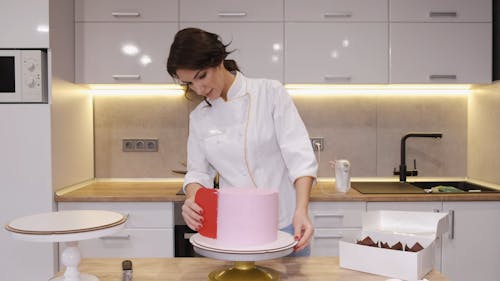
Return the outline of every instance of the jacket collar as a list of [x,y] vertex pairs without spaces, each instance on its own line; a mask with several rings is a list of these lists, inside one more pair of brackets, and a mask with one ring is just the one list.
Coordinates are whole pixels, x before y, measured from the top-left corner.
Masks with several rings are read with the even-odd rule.
[[236,72],[236,77],[228,91],[227,96],[228,101],[238,98],[246,94],[245,87],[246,83],[245,78],[240,72]]

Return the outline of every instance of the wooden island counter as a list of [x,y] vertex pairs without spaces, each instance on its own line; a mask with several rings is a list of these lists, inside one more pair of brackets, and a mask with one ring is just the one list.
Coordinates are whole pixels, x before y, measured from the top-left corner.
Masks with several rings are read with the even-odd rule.
[[[256,265],[267,267],[280,272],[281,280],[286,281],[323,281],[327,280],[332,281],[384,281],[391,278],[340,268],[338,257],[300,257],[298,258],[283,258],[257,262]],[[136,259],[130,259],[133,264],[133,281],[166,281],[189,280],[197,281],[208,280],[208,275],[211,271],[222,268],[228,268],[232,266],[233,262],[222,261],[206,258],[140,258]],[[121,262],[125,259],[111,258],[97,258],[93,259],[83,259],[80,268],[81,272],[92,274],[96,276],[102,281],[122,281],[122,275]],[[432,271],[424,277],[430,281],[447,281],[448,279],[436,271]]]

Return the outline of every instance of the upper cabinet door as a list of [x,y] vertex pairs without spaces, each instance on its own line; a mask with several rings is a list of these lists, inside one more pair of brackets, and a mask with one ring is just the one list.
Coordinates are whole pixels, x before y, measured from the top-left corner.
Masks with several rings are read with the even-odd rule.
[[386,23],[285,23],[285,83],[329,83],[336,84],[359,83],[388,83],[388,32]]
[[491,22],[492,18],[492,0],[390,0],[390,21],[413,22]]
[[490,23],[392,23],[390,27],[391,41],[390,51],[391,49],[390,83],[491,83],[492,39],[491,35],[492,31]]
[[174,21],[174,22],[178,20],[178,0],[143,0],[139,1],[135,0],[75,0],[75,22],[110,21]]
[[221,36],[224,44],[231,43],[227,48],[228,51],[234,51],[228,57],[228,59],[234,59],[237,63],[241,71],[245,76],[253,78],[265,78],[283,81],[283,25],[280,23],[249,23],[245,22],[223,23],[204,23],[186,22],[181,24],[181,28],[188,27],[198,27],[217,34]]
[[211,1],[189,0],[180,0],[180,21],[198,22],[225,21],[283,21],[283,0],[255,0],[251,1],[241,0],[215,0]]
[[383,22],[388,20],[388,0],[285,0],[285,20],[288,21],[300,21],[298,22],[309,21],[319,22],[328,21],[366,21]]
[[76,83],[174,83],[166,70],[166,63],[169,47],[177,30],[177,23],[144,23],[140,22],[128,23],[76,23]]

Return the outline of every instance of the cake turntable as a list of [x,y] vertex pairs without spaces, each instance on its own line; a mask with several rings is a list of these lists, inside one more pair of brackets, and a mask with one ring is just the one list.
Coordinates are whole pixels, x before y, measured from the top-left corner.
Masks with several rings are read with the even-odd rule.
[[271,243],[253,246],[225,247],[217,244],[215,239],[207,238],[197,234],[194,235],[189,239],[193,246],[194,251],[203,256],[219,260],[234,261],[234,266],[230,268],[214,270],[208,276],[210,281],[226,281],[230,280],[237,281],[257,281],[280,280],[279,272],[272,269],[254,265],[256,261],[273,259],[282,257],[292,253],[293,249],[297,242],[290,234],[282,231],[278,231],[278,236],[277,240]]

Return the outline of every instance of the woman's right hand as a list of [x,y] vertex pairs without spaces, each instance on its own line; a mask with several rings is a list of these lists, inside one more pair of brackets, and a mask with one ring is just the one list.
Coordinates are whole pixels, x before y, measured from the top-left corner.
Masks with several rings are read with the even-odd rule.
[[189,228],[193,230],[197,231],[201,228],[203,219],[202,214],[203,210],[199,205],[195,203],[194,199],[197,191],[203,187],[197,183],[189,183],[185,188],[186,195],[186,199],[182,207],[182,215],[185,221]]
[[199,205],[194,202],[194,197],[192,198],[187,198],[184,202],[184,203],[182,207],[182,215],[188,227],[192,229],[193,230],[197,231],[201,228],[203,219],[202,215],[201,215],[203,210],[202,209]]

